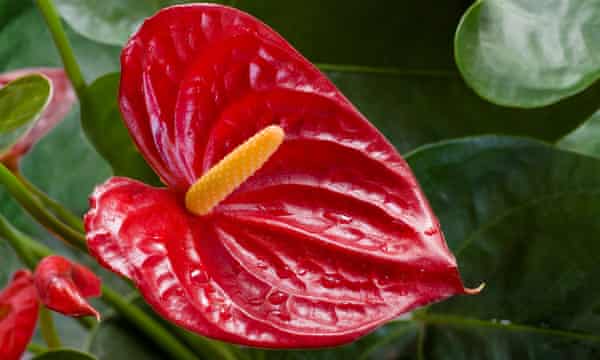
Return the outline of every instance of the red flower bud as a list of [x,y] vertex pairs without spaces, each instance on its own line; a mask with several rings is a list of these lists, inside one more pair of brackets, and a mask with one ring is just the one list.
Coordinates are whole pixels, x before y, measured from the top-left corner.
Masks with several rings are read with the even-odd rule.
[[78,317],[81,316],[94,316],[99,319],[100,315],[85,299],[89,297],[98,297],[101,293],[101,281],[95,274],[88,269],[78,264],[72,262],[60,256],[53,255],[45,258],[38,264],[34,274],[34,280],[41,302],[47,307],[52,310],[68,316]]
[[247,345],[276,348],[317,347],[347,343],[415,307],[468,292],[461,283],[454,257],[447,248],[440,227],[408,165],[389,142],[367,121],[328,79],[269,27],[239,10],[217,5],[196,4],[166,8],[145,22],[123,49],[120,97],[121,110],[135,144],[168,187],[160,190],[126,178],[112,178],[94,191],[85,221],[89,251],[106,267],[132,280],[152,307],[165,318],[202,335]]
[[39,307],[37,294],[34,286],[32,277],[30,272],[26,270],[21,270],[15,273],[10,283],[0,294],[0,359],[7,360],[18,360],[25,351],[28,343],[33,335],[37,320]]

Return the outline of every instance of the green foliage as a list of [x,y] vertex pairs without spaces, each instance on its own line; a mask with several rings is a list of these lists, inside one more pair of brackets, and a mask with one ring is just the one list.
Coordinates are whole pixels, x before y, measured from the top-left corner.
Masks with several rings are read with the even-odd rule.
[[124,124],[117,102],[119,79],[119,73],[111,73],[97,79],[88,88],[86,101],[82,106],[81,122],[87,136],[96,149],[111,166],[115,175],[128,177],[143,180],[148,183],[159,185],[160,181],[153,171],[147,164],[135,146]]
[[600,157],[600,111],[594,114],[594,115],[578,128],[566,136],[557,143],[562,148],[571,150],[593,156]]
[[165,355],[154,345],[145,339],[140,337],[135,331],[125,323],[116,318],[113,318],[102,321],[91,333],[87,340],[88,346],[86,350],[96,355],[99,360],[130,360],[134,359],[155,360],[165,359]]
[[85,353],[73,350],[67,349],[60,349],[56,350],[51,350],[36,356],[31,359],[33,360],[95,360],[95,357]]
[[9,83],[0,90],[0,153],[7,149],[29,129],[39,117],[48,104],[52,91],[52,87],[50,81],[42,75],[31,75],[20,78]]
[[600,284],[595,280],[600,274],[600,241],[594,236],[600,229],[597,217],[600,210],[600,162],[596,159],[557,149],[545,144],[523,139],[490,136],[444,142],[414,152],[408,159],[440,220],[449,245],[454,250],[465,282],[475,286],[484,281],[488,284],[480,295],[457,297],[431,307],[422,317],[426,326],[426,359],[490,359],[503,358],[526,359],[595,359],[600,353]]
[[128,38],[139,26],[145,17],[149,17],[161,8],[170,5],[194,2],[190,0],[107,0],[100,1],[93,0],[55,0],[55,4],[63,17],[75,30],[87,37],[101,43],[122,46]]
[[582,91],[600,78],[600,0],[537,1],[525,0],[481,0],[472,5],[463,17],[456,34],[456,62],[468,84],[482,97],[499,104],[522,107],[544,106]]

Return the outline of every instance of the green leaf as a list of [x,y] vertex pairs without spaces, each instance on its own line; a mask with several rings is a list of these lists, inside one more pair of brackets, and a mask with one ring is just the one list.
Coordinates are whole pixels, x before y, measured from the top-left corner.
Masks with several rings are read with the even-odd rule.
[[[0,30],[0,69],[3,71],[28,67],[45,66],[63,66],[60,58],[44,22],[36,8],[30,4],[28,8],[21,11],[18,16],[11,18]],[[66,31],[78,61],[87,80],[94,79],[101,75],[119,69],[119,48],[95,43],[75,33],[67,26]],[[14,0],[0,0],[0,8],[11,2]]]
[[600,157],[600,111],[594,114],[594,115],[578,128],[560,140],[557,145],[562,148],[578,152],[592,156]]
[[34,124],[48,104],[51,97],[52,89],[50,81],[42,75],[35,74],[23,77],[9,83],[0,89],[0,153],[6,150],[17,140]]
[[417,331],[417,325],[409,321],[398,321],[389,324],[354,342],[343,346],[333,348],[317,350],[245,350],[255,359],[282,360],[322,360],[345,359],[365,360],[372,359],[383,359],[406,360],[411,359],[415,351],[415,342]]
[[547,105],[580,92],[600,78],[600,0],[539,1],[521,0],[481,0],[472,5],[465,14],[456,32],[456,62],[468,84],[481,96],[498,104],[528,108]]
[[600,231],[600,160],[562,150],[535,141],[517,138],[488,136],[456,140],[425,147],[407,157],[440,220],[449,245],[456,255],[462,275],[468,285],[475,286],[484,280],[488,286],[478,295],[454,297],[414,316],[425,324],[423,348],[427,359],[595,359],[600,353],[600,277],[600,243],[596,236]]
[[153,171],[147,164],[133,143],[128,131],[125,126],[117,102],[117,97],[119,82],[119,73],[112,73],[101,77],[92,83],[88,89],[86,101],[82,106],[82,125],[88,138],[97,150],[112,167],[114,175],[125,176],[143,181],[160,186],[160,181]]
[[51,350],[36,356],[31,359],[33,360],[95,360],[96,358],[89,354],[69,349],[59,349],[57,350]]
[[88,345],[87,350],[95,355],[100,360],[130,360],[134,359],[155,360],[166,359],[165,355],[151,342],[142,337],[136,330],[117,318],[113,317],[102,321],[98,325],[90,334],[87,343]]
[[150,16],[162,7],[180,3],[193,2],[189,0],[105,0],[101,2],[94,0],[54,0],[56,6],[61,15],[76,31],[93,40],[103,43],[122,46],[128,38],[140,25],[143,19]]

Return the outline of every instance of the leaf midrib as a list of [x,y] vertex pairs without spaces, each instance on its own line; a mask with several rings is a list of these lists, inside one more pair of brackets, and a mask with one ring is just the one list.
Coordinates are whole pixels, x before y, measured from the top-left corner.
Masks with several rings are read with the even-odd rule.
[[582,188],[573,190],[573,189],[566,191],[550,193],[542,196],[529,199],[516,206],[510,208],[498,215],[493,217],[488,221],[484,223],[476,230],[469,234],[461,244],[461,245],[455,252],[455,256],[458,258],[463,251],[476,239],[478,235],[486,231],[490,228],[498,224],[506,218],[512,215],[513,213],[534,205],[538,203],[557,198],[574,195],[600,195],[600,187],[596,188]]
[[451,78],[460,77],[457,71],[453,69],[431,69],[409,68],[405,69],[394,67],[388,67],[370,66],[350,64],[326,63],[314,63],[320,70],[325,71],[347,73],[357,73],[381,75],[396,76],[421,76],[428,77]]
[[495,321],[464,317],[452,315],[443,315],[417,312],[412,315],[414,321],[430,325],[432,324],[439,325],[450,325],[459,327],[474,328],[491,328],[520,333],[532,333],[552,336],[571,339],[588,341],[598,343],[600,343],[600,335],[595,335],[569,331],[544,328],[516,323],[503,323]]

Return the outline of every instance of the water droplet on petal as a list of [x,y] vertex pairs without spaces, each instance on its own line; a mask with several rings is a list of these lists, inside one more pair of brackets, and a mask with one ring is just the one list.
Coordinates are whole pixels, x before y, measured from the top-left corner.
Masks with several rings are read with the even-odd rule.
[[326,274],[321,278],[321,282],[323,286],[329,288],[333,288],[339,286],[341,282],[341,280],[338,275],[330,274]]
[[219,315],[222,320],[227,320],[231,318],[232,317],[231,306],[227,305],[223,306],[219,309]]
[[291,317],[288,312],[284,311],[276,310],[269,312],[269,315],[274,317],[278,318],[283,321],[288,321],[292,318]]
[[425,235],[432,236],[438,233],[438,229],[437,229],[433,227],[431,227],[424,231]]
[[336,223],[341,224],[348,224],[352,222],[352,217],[348,216],[349,215],[328,211],[324,212],[324,217]]
[[286,301],[288,297],[288,295],[280,291],[276,291],[271,294],[268,297],[269,302],[275,305],[278,305]]
[[208,282],[208,278],[205,272],[201,270],[195,269],[190,273],[191,279],[192,281],[200,284],[204,284]]

